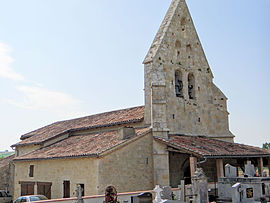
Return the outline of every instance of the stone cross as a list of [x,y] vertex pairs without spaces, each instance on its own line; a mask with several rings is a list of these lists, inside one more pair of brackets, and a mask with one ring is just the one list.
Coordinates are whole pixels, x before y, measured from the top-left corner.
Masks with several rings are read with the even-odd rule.
[[83,203],[84,202],[82,198],[82,194],[83,190],[80,184],[79,186],[78,184],[76,192],[77,196],[77,203]]
[[167,186],[166,186],[162,188],[163,190],[161,193],[161,198],[163,199],[172,200],[172,191],[171,187]]
[[256,176],[256,172],[254,167],[255,166],[251,164],[251,161],[247,161],[247,164],[245,166],[245,175],[247,175],[249,177],[255,177]]
[[159,185],[156,185],[156,186],[153,191],[156,193],[155,199],[154,199],[153,203],[161,203],[162,202],[161,195],[162,190],[163,191],[162,187],[161,189]]
[[237,168],[230,165],[231,164],[226,164],[225,167],[225,177],[228,178],[233,178],[237,177]]

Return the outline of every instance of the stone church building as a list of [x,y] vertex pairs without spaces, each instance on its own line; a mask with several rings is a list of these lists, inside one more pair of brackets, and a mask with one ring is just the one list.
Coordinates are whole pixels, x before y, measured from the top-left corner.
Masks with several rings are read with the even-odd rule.
[[15,167],[14,176],[14,198],[28,194],[44,194],[50,198],[58,198],[74,196],[76,187],[79,183],[84,189],[84,195],[103,194],[106,185],[114,185],[119,192],[123,192],[153,189],[156,184],[177,187],[182,179],[188,184],[197,167],[203,168],[210,182],[216,183],[218,178],[224,176],[224,165],[228,163],[241,168],[248,159],[258,168],[258,175],[262,175],[263,166],[270,167],[270,151],[255,147],[234,143],[234,136],[229,129],[227,105],[227,98],[213,82],[213,75],[208,63],[187,6],[185,0],[173,0],[164,20],[144,61],[145,97],[145,105],[141,106],[98,114],[54,123],[21,136],[21,142],[12,145],[17,150],[13,162]]

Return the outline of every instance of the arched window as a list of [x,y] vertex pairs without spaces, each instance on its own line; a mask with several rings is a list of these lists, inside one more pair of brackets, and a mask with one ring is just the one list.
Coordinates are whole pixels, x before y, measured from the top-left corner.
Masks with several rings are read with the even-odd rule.
[[176,71],[175,72],[175,92],[177,97],[183,97],[183,86],[182,77],[182,73],[178,70]]
[[188,76],[188,91],[189,99],[195,99],[195,82],[194,75],[191,73],[189,73]]

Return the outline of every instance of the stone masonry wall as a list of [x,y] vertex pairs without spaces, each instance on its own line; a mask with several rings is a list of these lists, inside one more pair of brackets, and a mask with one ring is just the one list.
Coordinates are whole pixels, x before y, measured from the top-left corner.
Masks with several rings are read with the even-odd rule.
[[151,133],[148,134],[125,146],[118,150],[106,155],[99,160],[98,167],[98,194],[104,194],[106,186],[110,185],[114,185],[118,192],[125,192],[146,190],[150,190],[154,188],[153,179],[153,172],[152,145],[153,139]]
[[[97,194],[97,176],[98,160],[95,158],[75,158],[73,159],[61,159],[51,160],[29,161],[19,161],[15,162],[15,168],[14,187],[15,191],[14,198],[15,199],[21,195],[21,186],[19,183],[20,181],[41,182],[52,182],[51,195],[52,199],[59,198],[63,198],[63,180],[70,180],[70,195],[75,197],[76,184],[85,184],[85,195],[93,195]],[[29,177],[29,171],[30,165],[34,165],[34,177]],[[35,185],[35,194],[37,194],[37,185]]]
[[0,185],[0,190],[6,190],[8,188],[9,176],[9,165],[5,166],[0,168],[0,180],[1,178]]
[[14,157],[14,155],[7,157],[1,160],[0,161],[0,190],[8,190],[11,195],[13,195],[13,181],[14,183],[13,177],[14,173],[14,169],[13,165],[12,160]]
[[211,177],[208,180],[208,182],[215,182],[219,181],[217,179],[217,175],[216,160],[214,159],[208,159],[207,162],[206,162],[200,166],[203,168],[203,169],[207,177]]

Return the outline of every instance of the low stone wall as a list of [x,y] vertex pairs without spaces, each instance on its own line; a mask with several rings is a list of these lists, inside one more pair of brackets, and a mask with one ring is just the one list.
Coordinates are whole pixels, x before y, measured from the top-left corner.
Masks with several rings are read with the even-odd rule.
[[[218,188],[218,195],[220,200],[232,200],[233,192],[233,185],[237,183],[241,183],[241,188],[243,192],[243,196],[246,197],[247,195],[246,189],[251,188],[252,188],[253,194],[251,199],[253,200],[260,201],[260,198],[264,196],[268,196],[270,192],[268,188],[270,188],[270,177],[251,177],[247,178],[243,177],[237,177],[235,178],[221,178],[219,179]],[[262,184],[265,184],[265,188],[263,192],[262,190],[263,190]]]
[[[155,196],[153,190],[148,190],[150,191],[140,191],[123,193],[119,193],[118,196],[118,201],[121,203],[131,203],[131,196],[136,196],[142,193],[149,192],[153,194],[153,199]],[[77,202],[77,198],[75,197],[70,198],[54,199],[49,200],[39,201],[35,201],[35,203],[75,203]],[[102,203],[105,199],[104,195],[95,195],[93,196],[85,196],[83,197],[84,203]],[[172,190],[176,198],[179,197],[181,190],[178,188],[173,188]]]

